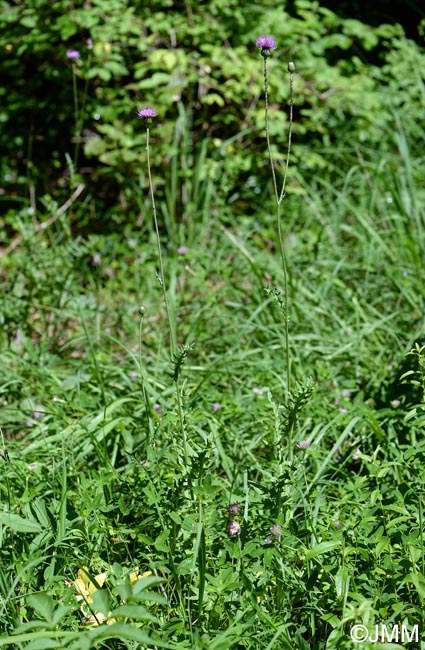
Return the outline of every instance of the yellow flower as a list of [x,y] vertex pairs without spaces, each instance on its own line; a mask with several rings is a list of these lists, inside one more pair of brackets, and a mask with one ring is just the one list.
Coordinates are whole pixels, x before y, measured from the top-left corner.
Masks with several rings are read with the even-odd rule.
[[138,574],[138,569],[136,569],[136,570],[130,573],[129,576],[130,581],[131,585],[133,585],[139,580],[145,577],[152,575],[152,571],[147,571],[142,574]]
[[[100,625],[104,623],[110,625],[116,622],[116,619],[99,612],[86,607],[88,605],[90,606],[93,602],[93,594],[105,585],[107,575],[106,571],[91,578],[90,578],[88,568],[84,567],[78,570],[76,581],[66,584],[71,585],[75,588],[77,600],[81,602],[80,609],[84,616],[84,623],[96,626]],[[140,575],[137,567],[128,575],[132,586],[139,580],[152,574],[152,571],[147,571]]]
[[77,592],[77,600],[83,600],[89,603],[93,602],[92,594],[102,587],[106,579],[106,573],[102,573],[95,576],[93,581],[89,578],[88,569],[84,567],[78,571],[77,578],[73,584]]
[[102,613],[97,611],[91,611],[87,612],[84,606],[93,603],[92,595],[100,588],[102,588],[105,582],[107,574],[105,572],[94,576],[93,580],[89,579],[88,568],[84,567],[79,569],[76,580],[72,583],[77,593],[76,597],[78,601],[83,601],[80,607],[80,609],[84,616],[84,623],[96,626],[106,622],[109,626],[117,621],[115,619],[109,618]]
[[100,625],[106,622],[107,625],[111,625],[115,623],[117,619],[109,618],[103,614],[99,612],[95,612],[88,615],[87,616],[82,607],[81,609],[85,615],[84,622],[86,624],[90,624],[94,626]]

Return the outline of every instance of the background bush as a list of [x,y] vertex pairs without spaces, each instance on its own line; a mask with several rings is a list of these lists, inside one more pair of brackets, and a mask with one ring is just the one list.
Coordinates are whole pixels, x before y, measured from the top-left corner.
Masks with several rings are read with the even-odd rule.
[[[394,151],[396,143],[387,134],[398,122],[416,138],[423,137],[423,95],[418,94],[424,67],[424,52],[414,41],[406,39],[399,24],[371,27],[355,19],[343,18],[314,2],[303,0],[288,5],[267,0],[260,3],[212,0],[201,4],[112,1],[81,2],[31,0],[24,3],[2,2],[0,47],[4,54],[0,146],[6,155],[2,159],[3,205],[17,209],[26,199],[28,181],[38,202],[47,193],[59,201],[68,199],[70,188],[81,178],[87,186],[85,205],[74,226],[102,229],[134,219],[135,213],[143,223],[146,208],[140,188],[143,174],[144,132],[136,118],[136,109],[151,104],[160,113],[152,135],[157,188],[162,193],[164,218],[190,221],[202,206],[191,204],[190,174],[198,166],[199,183],[213,182],[221,200],[213,212],[222,219],[253,209],[252,195],[261,202],[267,171],[263,126],[262,77],[255,40],[259,33],[272,32],[279,46],[270,64],[271,92],[271,132],[275,153],[283,159],[286,147],[288,90],[286,67],[289,60],[296,62],[294,156],[291,174],[307,182],[317,174],[325,175],[336,166],[348,170],[356,158],[356,147],[362,145]],[[178,178],[179,191],[167,197],[164,187],[172,175]],[[79,50],[81,57],[75,61],[67,60],[66,50]],[[344,159],[333,160],[334,149],[345,150]]]

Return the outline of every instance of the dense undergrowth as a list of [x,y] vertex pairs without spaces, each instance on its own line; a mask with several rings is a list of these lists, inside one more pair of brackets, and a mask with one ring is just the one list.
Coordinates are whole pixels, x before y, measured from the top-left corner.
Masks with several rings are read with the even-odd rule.
[[[126,113],[133,180],[109,137],[119,118],[110,115],[96,137],[121,160],[117,167],[101,155],[90,181],[68,149],[69,179],[61,188],[42,165],[34,176],[17,173],[20,163],[3,160],[17,172],[3,222],[0,373],[1,389],[0,646],[23,649],[168,648],[299,650],[424,647],[425,559],[423,533],[425,425],[424,221],[423,152],[417,141],[425,135],[416,98],[424,91],[419,71],[406,82],[412,59],[398,59],[400,50],[423,58],[423,52],[399,35],[385,55],[393,67],[388,87],[378,75],[373,92],[359,79],[366,107],[385,95],[377,123],[360,137],[361,128],[335,109],[335,123],[323,123],[323,138],[308,137],[316,104],[295,114],[295,149],[282,216],[289,285],[289,305],[283,303],[281,267],[263,129],[257,125],[246,156],[226,133],[215,146],[227,156],[225,164],[211,150],[215,133],[203,133],[194,103],[181,101],[177,122],[160,117],[151,125],[151,146],[167,298],[178,341],[173,355],[164,302],[146,170],[143,125]],[[273,153],[283,152],[288,111],[276,112],[288,89],[277,63],[280,49],[270,61],[272,139],[280,128]],[[337,28],[339,20],[312,3],[297,3],[303,10],[296,25],[323,50],[323,37],[311,25],[322,14]],[[235,67],[248,57],[261,84],[261,58],[246,51],[253,25],[226,52]],[[97,177],[112,177],[122,193],[115,203],[95,193]],[[284,322],[289,315],[292,390],[287,394]],[[148,20],[150,48],[158,45],[166,12]],[[66,29],[62,4],[38,4],[58,15],[45,23]],[[166,104],[155,80],[142,103]],[[312,51],[309,74],[317,81],[324,59]],[[263,25],[273,25],[276,10],[265,5]],[[234,117],[231,90],[219,89],[230,105],[222,112]],[[386,105],[393,80],[406,87]],[[310,82],[295,77],[299,103]],[[277,28],[295,41],[294,21]],[[360,24],[350,26],[367,39],[374,31]],[[204,15],[193,10],[192,37]],[[325,74],[339,74],[340,65],[330,60]],[[105,76],[102,93],[118,90]],[[109,206],[108,219],[97,212],[103,201]],[[237,184],[241,170],[247,172],[243,192]],[[264,117],[259,85],[256,111]],[[371,635],[360,643],[352,630]],[[212,25],[221,25],[214,3]],[[352,101],[341,87],[341,103]],[[190,49],[168,53],[189,57]],[[51,183],[49,192],[38,195],[38,189]],[[377,625],[383,638],[372,642]]]

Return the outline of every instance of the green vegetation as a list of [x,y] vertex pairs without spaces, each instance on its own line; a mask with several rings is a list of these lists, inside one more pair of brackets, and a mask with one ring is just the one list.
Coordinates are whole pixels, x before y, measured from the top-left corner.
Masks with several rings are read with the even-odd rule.
[[[0,311],[0,646],[21,650],[166,649],[330,650],[414,647],[401,633],[402,626],[425,635],[424,461],[425,457],[425,252],[424,123],[423,116],[425,52],[396,25],[375,27],[339,17],[313,2],[298,1],[288,11],[267,0],[260,4],[211,0],[200,5],[97,0],[93,3],[35,0],[0,4],[0,48],[4,54],[0,144],[1,148]],[[280,253],[274,191],[266,138],[262,58],[254,40],[262,33],[272,33],[278,45],[268,60],[270,149],[280,187],[287,170],[286,198],[278,206],[284,257]],[[365,625],[372,638],[380,624],[400,627],[400,637],[355,643],[349,636],[353,626]],[[292,154],[286,169],[290,109],[288,61],[295,61]],[[149,125],[150,180],[147,161],[147,129],[136,110],[152,105],[158,114]]]

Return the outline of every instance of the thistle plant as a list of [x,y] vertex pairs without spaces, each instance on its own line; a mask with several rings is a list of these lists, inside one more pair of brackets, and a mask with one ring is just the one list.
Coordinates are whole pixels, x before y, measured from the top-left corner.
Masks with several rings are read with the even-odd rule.
[[263,58],[263,66],[265,101],[265,129],[268,153],[271,167],[275,205],[278,242],[279,249],[283,273],[283,300],[282,307],[284,315],[285,331],[286,389],[286,403],[288,404],[289,398],[291,371],[289,341],[289,300],[288,277],[288,268],[283,238],[281,219],[281,206],[286,194],[286,190],[287,176],[291,151],[293,116],[293,79],[295,70],[295,66],[293,62],[288,63],[290,101],[289,102],[289,125],[287,155],[283,178],[281,186],[279,187],[270,141],[269,126],[269,95],[267,62],[272,52],[276,47],[276,41],[271,35],[262,35],[257,39],[256,44],[260,51]]
[[159,280],[162,288],[166,313],[169,325],[170,337],[171,355],[174,356],[177,350],[176,331],[175,324],[171,314],[168,299],[161,248],[159,228],[158,224],[153,184],[150,163],[150,145],[149,141],[150,131],[149,127],[153,118],[157,116],[156,111],[148,106],[138,111],[138,118],[142,120],[146,127],[146,141],[147,163],[148,177],[151,199],[157,247],[159,268]]
[[[138,118],[142,120],[146,127],[146,142],[147,162],[148,178],[156,238],[159,267],[159,279],[162,289],[167,318],[169,326],[171,355],[174,367],[173,376],[176,386],[177,407],[178,411],[180,427],[182,435],[185,464],[188,469],[189,465],[189,453],[185,426],[184,422],[182,400],[179,381],[180,369],[184,359],[190,348],[177,349],[177,345],[176,324],[170,309],[167,293],[161,247],[160,235],[157,217],[155,198],[150,162],[150,146],[149,139],[150,131],[149,126],[153,120],[157,115],[156,111],[150,107],[146,107],[138,111]],[[140,340],[139,351],[141,348],[141,342]]]
[[[79,66],[82,64],[80,51],[76,50],[67,50],[66,55],[67,59],[72,63],[72,77],[73,89],[74,109],[75,131],[75,144],[74,157],[72,162],[73,168],[71,171],[71,179],[72,181],[74,171],[78,165],[78,160],[85,113],[85,108],[88,92],[89,79],[86,75],[85,78],[84,89],[81,96],[81,100],[79,100],[79,95],[77,85],[77,77],[82,75]],[[90,55],[87,64],[87,68],[90,64]]]

